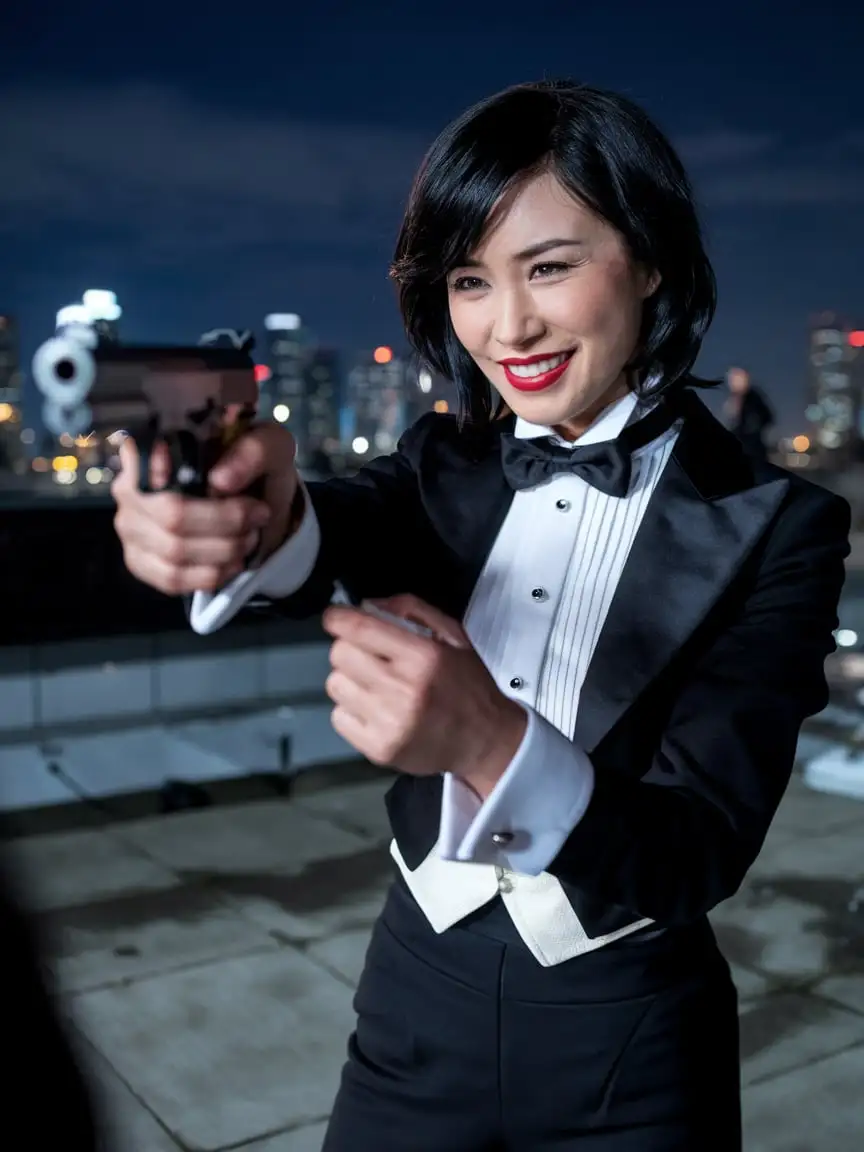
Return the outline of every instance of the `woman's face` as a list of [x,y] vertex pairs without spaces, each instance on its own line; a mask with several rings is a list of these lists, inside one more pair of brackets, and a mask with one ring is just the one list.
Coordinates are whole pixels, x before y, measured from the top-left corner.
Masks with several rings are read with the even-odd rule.
[[513,191],[496,209],[487,232],[466,266],[454,269],[448,277],[449,308],[455,334],[511,410],[531,423],[553,427],[569,438],[578,437],[607,405],[627,391],[624,369],[636,346],[644,300],[655,291],[660,278],[633,264],[621,235],[574,199],[552,174],[541,174]]

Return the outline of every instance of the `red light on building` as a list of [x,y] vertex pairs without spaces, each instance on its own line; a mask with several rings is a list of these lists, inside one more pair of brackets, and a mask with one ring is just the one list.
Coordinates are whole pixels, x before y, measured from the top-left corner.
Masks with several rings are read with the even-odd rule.
[[257,364],[254,368],[254,375],[256,384],[263,384],[271,378],[272,374],[271,369],[265,365]]
[[391,362],[393,358],[393,353],[391,348],[384,346],[378,346],[373,353],[373,358],[376,364],[386,364]]
[[856,348],[864,348],[864,330],[857,330],[849,333],[848,340],[849,345]]

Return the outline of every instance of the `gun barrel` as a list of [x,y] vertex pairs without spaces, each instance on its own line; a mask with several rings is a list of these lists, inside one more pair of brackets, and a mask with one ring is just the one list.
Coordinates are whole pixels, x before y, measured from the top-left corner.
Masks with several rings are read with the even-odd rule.
[[46,400],[46,421],[53,424],[66,422],[71,433],[87,422],[91,431],[108,432],[118,429],[132,430],[148,425],[164,433],[195,425],[204,415],[237,406],[255,411],[258,395],[253,362],[247,349],[223,346],[145,346],[101,345],[91,349],[63,337],[49,340],[38,349],[33,362],[33,378]]

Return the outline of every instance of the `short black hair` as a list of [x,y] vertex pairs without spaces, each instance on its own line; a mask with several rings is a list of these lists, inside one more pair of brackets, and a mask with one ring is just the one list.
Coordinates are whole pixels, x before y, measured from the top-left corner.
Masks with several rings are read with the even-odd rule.
[[689,374],[716,308],[716,279],[704,245],[690,182],[681,161],[668,139],[640,107],[622,95],[566,80],[519,84],[476,104],[447,127],[434,142],[421,165],[410,194],[391,269],[408,338],[422,361],[457,384],[463,418],[475,424],[487,424],[495,408],[491,386],[457,339],[450,321],[446,287],[447,274],[462,263],[481,239],[490,215],[504,194],[532,175],[549,170],[584,204],[619,232],[635,261],[660,274],[660,286],[646,302],[634,371],[638,393],[655,396],[686,384],[712,385]]

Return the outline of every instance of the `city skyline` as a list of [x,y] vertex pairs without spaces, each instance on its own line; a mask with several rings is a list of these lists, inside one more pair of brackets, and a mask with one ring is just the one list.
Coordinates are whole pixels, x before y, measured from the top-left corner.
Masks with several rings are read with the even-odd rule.
[[125,340],[190,342],[211,326],[255,326],[271,310],[298,311],[323,344],[347,349],[404,343],[386,267],[411,175],[426,146],[448,119],[479,97],[518,80],[563,73],[626,91],[655,115],[679,147],[692,172],[720,285],[720,310],[698,366],[703,375],[720,376],[731,363],[744,363],[778,408],[780,432],[798,432],[806,399],[808,322],[813,313],[834,310],[862,326],[864,249],[859,217],[864,199],[864,115],[851,98],[858,60],[848,6],[831,2],[800,14],[769,2],[752,16],[734,2],[717,15],[676,4],[575,13],[562,3],[535,3],[530,24],[517,4],[438,5],[435,18],[376,0],[359,10],[333,3],[240,25],[212,20],[204,27],[158,2],[141,11],[134,38],[125,39],[98,0],[68,24],[50,19],[51,0],[33,17],[17,12],[4,51],[0,139],[9,169],[1,187],[0,307],[20,316],[25,355],[49,334],[55,311],[90,285],[110,287],[123,300]]

